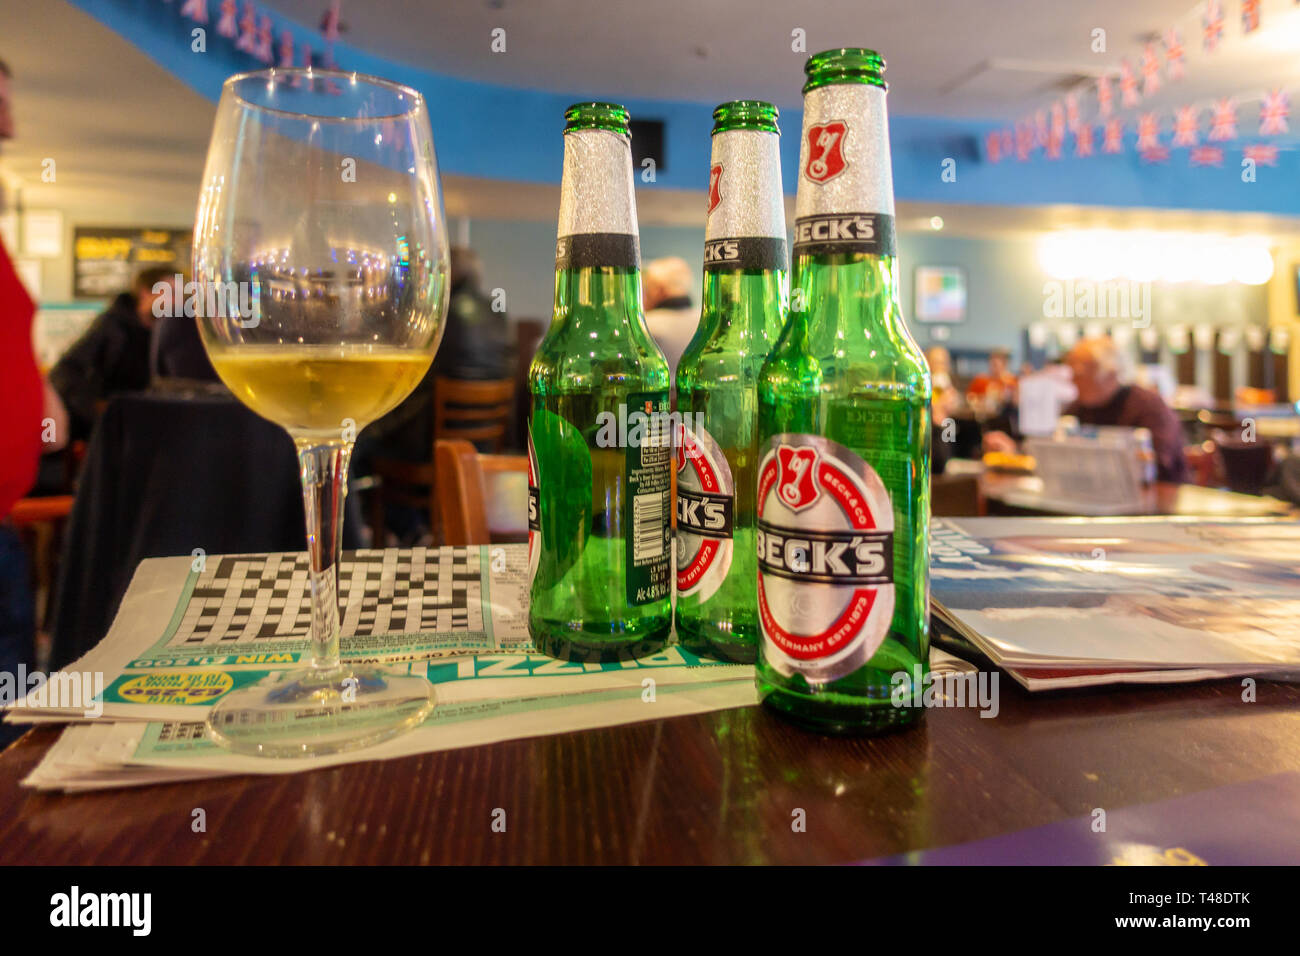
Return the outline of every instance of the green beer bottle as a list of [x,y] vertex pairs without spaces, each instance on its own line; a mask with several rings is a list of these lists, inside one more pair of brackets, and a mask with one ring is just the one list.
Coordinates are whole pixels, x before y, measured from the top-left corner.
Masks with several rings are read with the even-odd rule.
[[786,234],[776,107],[759,101],[736,101],[719,106],[714,112],[701,322],[680,362],[677,374],[678,409],[683,423],[677,437],[676,627],[679,643],[695,653],[742,663],[755,662],[759,633],[755,601],[754,495],[758,450],[757,378],[761,367],[780,332],[788,305]]
[[812,56],[808,62],[796,206],[790,315],[759,379],[760,460],[757,491],[758,602],[762,637],[756,671],[759,694],[767,706],[797,723],[831,733],[871,733],[911,724],[920,717],[919,695],[928,659],[928,585],[931,383],[924,358],[904,323],[898,302],[893,197],[882,58],[872,50],[841,49]]
[[668,419],[669,367],[648,332],[642,308],[638,229],[633,191],[628,112],[618,105],[584,102],[566,110],[565,147],[557,248],[553,320],[530,367],[529,492],[530,632],[536,648],[560,659],[596,662],[651,654],[664,646],[671,635],[671,432]]

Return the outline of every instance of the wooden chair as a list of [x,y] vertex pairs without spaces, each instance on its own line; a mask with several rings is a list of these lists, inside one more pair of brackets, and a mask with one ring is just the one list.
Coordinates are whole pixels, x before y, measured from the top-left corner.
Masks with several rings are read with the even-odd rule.
[[931,512],[933,517],[975,517],[984,513],[979,490],[979,476],[974,474],[961,474],[957,475],[937,475],[931,478]]
[[1211,441],[1207,440],[1201,443],[1184,447],[1184,455],[1189,467],[1192,477],[1192,483],[1204,487],[1213,486],[1216,482],[1218,467],[1215,444]]
[[[497,453],[503,450],[514,404],[515,384],[511,379],[475,381],[454,379],[438,376],[434,382],[434,433],[431,437],[433,448],[442,439],[489,443]],[[383,548],[387,540],[386,511],[390,504],[418,509],[426,514],[435,544],[439,539],[440,511],[438,503],[438,471],[435,453],[428,462],[411,462],[379,457],[373,463],[375,482],[364,489],[369,492],[369,522],[373,547]]]
[[374,481],[368,486],[370,511],[371,547],[382,548],[387,545],[387,528],[386,511],[389,503],[419,510],[429,515],[430,530],[436,534],[435,524],[438,507],[436,492],[436,468],[432,462],[410,462],[380,458],[373,461]]
[[435,459],[438,481],[436,494],[445,543],[451,547],[527,540],[527,456],[480,455],[469,441],[457,439],[436,442]]
[[527,430],[531,403],[528,385],[530,365],[547,328],[547,323],[535,318],[526,318],[515,321],[515,371],[516,393],[512,431],[513,447],[524,449],[527,445]]
[[58,566],[64,531],[75,500],[72,494],[19,499],[15,504],[9,517],[31,559],[31,574],[33,589],[40,603],[36,624],[37,633],[47,633],[52,619],[58,574]]
[[1249,494],[1260,494],[1274,465],[1273,446],[1264,441],[1246,442],[1218,431],[1213,439],[1225,483],[1231,491]]
[[453,439],[475,442],[490,442],[498,455],[504,449],[506,434],[513,408],[516,387],[513,379],[478,381],[460,380],[438,376],[434,384],[434,440]]

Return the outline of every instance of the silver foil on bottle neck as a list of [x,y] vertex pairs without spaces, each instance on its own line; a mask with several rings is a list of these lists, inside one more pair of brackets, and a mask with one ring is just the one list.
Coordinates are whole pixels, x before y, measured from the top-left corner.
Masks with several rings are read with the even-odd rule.
[[638,236],[638,224],[635,205],[630,141],[627,136],[601,129],[582,129],[566,133],[558,232],[558,237],[585,234],[621,234]]
[[[712,136],[710,204],[716,188],[719,202],[707,215],[706,240],[753,236],[785,239],[786,233],[778,134],[753,130],[731,130]],[[715,185],[712,172],[722,167]]]
[[[853,212],[895,214],[885,91],[875,86],[857,83],[843,83],[818,87],[805,94],[795,218],[831,213]],[[836,141],[825,145],[814,154],[809,135],[811,127],[832,125],[830,138]],[[810,160],[825,164],[815,166],[810,176]],[[844,125],[842,136],[834,124]]]

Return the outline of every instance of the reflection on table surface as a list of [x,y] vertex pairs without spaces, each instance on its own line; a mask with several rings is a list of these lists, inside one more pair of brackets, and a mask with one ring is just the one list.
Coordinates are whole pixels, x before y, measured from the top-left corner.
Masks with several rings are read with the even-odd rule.
[[948,463],[945,475],[978,475],[979,491],[989,514],[1018,514],[1111,515],[1118,514],[1222,517],[1295,516],[1300,513],[1288,502],[1267,496],[1255,496],[1195,485],[1158,482],[1142,488],[1138,509],[1111,510],[1089,503],[1049,497],[1044,494],[1042,480],[1034,475],[998,472],[984,469],[980,462],[954,461]]

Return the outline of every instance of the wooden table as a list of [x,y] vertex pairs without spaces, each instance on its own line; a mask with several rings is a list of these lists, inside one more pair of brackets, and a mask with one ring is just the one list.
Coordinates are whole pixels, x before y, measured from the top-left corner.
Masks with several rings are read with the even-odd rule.
[[[1243,703],[1239,681],[1031,696],[1004,678],[999,716],[987,720],[972,709],[931,709],[920,727],[897,735],[867,739],[830,739],[804,733],[756,707],[275,777],[244,777],[69,796],[37,793],[17,786],[59,731],[47,727],[31,731],[0,757],[0,864],[493,863],[837,863],[968,841],[1075,817],[1300,769],[1300,686],[1260,681],[1257,702]],[[192,832],[192,810],[206,810],[207,833]],[[807,832],[792,831],[792,812],[806,810]],[[506,811],[506,833],[492,832],[493,812]]]
[[[1298,513],[1290,503],[1269,497],[1243,494],[1188,484],[1158,482],[1143,489],[1139,509],[1131,513],[1137,515],[1193,516],[1217,518],[1275,516],[1294,516]],[[1056,501],[1042,499],[1042,481],[1036,476],[985,471],[979,478],[979,489],[989,515],[1078,515],[1091,513],[1082,505],[1076,511]]]

